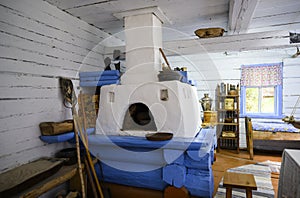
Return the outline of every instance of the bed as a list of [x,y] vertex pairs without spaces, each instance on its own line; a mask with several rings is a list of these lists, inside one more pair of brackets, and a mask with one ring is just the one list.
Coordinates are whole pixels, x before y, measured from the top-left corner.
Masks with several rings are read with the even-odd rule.
[[253,147],[255,150],[274,151],[280,151],[280,152],[287,148],[294,149],[300,149],[300,129],[295,128],[292,124],[290,124],[283,122],[267,122],[251,121],[251,118],[246,117],[245,120],[246,125],[248,123],[246,122],[251,122],[252,126],[253,136]]

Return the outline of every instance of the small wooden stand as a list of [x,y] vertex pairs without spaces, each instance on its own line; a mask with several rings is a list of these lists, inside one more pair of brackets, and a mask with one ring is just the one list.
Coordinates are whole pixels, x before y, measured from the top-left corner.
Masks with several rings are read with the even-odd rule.
[[257,188],[254,176],[251,174],[245,174],[230,172],[226,172],[224,176],[223,185],[225,188],[226,186],[226,198],[231,198],[232,196],[232,188],[235,188],[246,189],[246,196],[247,198],[251,198],[252,196],[252,190],[257,190]]

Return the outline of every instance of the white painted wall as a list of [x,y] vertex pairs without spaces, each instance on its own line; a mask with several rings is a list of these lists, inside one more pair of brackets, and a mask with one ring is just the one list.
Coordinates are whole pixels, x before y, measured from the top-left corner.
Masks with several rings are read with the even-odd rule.
[[[266,63],[283,62],[283,115],[290,115],[298,97],[300,96],[300,57],[296,58],[291,58],[291,55],[296,52],[296,48],[265,50],[260,50],[240,52],[228,52],[227,55],[223,53],[198,54],[182,56],[169,56],[168,59],[172,67],[180,67],[184,66],[188,67],[188,77],[197,81],[198,98],[203,98],[204,93],[208,93],[215,100],[215,89],[218,83],[222,82],[235,84],[240,83],[240,66],[243,64],[255,64]],[[246,147],[244,124],[244,119],[240,119],[240,135],[241,139],[240,143],[240,147]],[[300,107],[298,107],[295,116],[300,120]]]
[[71,117],[70,110],[65,108],[62,104],[62,98],[59,85],[58,77],[61,76],[72,78],[74,83],[78,85],[78,71],[99,70],[103,70],[103,57],[102,53],[103,47],[97,44],[109,35],[41,0],[1,0],[0,5],[0,105],[0,172],[1,172],[44,156],[52,156],[56,151],[68,146],[67,143],[49,144],[44,143],[39,139],[40,131],[38,126],[40,122],[49,121],[61,121]]

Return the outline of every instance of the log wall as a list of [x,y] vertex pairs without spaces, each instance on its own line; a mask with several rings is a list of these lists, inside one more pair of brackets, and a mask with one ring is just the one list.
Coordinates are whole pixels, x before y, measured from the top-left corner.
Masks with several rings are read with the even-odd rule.
[[40,131],[38,126],[40,122],[51,121],[60,121],[70,118],[71,112],[63,106],[59,83],[59,76],[71,78],[76,86],[78,83],[78,71],[89,71],[102,70],[104,66],[102,53],[103,48],[99,43],[108,35],[100,30],[64,12],[44,1],[36,0],[1,0],[0,5],[0,92],[0,168],[1,172],[44,156],[48,156],[65,147],[68,143],[48,144],[44,143],[39,139]]

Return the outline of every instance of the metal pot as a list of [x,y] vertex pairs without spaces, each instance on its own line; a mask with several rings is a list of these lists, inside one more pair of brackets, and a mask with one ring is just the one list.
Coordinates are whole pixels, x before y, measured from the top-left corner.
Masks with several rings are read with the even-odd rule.
[[211,111],[212,101],[212,100],[208,95],[210,94],[206,93],[205,92],[203,99],[202,97],[199,101],[201,104],[203,111]]

